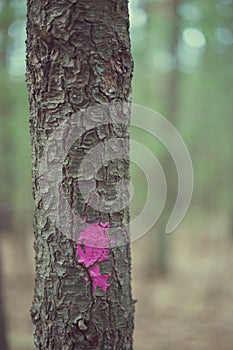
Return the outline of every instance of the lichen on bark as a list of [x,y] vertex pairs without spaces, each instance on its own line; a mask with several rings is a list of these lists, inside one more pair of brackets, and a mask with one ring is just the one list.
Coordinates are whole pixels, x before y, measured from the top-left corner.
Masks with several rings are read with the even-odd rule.
[[[91,282],[85,281],[86,269],[78,260],[76,242],[60,231],[47,215],[39,189],[39,163],[49,137],[62,122],[68,119],[75,113],[80,113],[90,106],[116,102],[128,102],[130,93],[133,65],[130,52],[128,2],[124,0],[78,0],[46,1],[28,0],[27,29],[27,81],[30,104],[30,127],[32,144],[34,215],[36,277],[34,298],[31,313],[34,329],[35,342],[37,349],[74,349],[78,350],[91,349],[132,349],[133,314],[134,310],[131,292],[131,265],[129,244],[122,245],[109,249],[109,260],[101,262],[102,274],[111,274],[109,281],[110,287],[105,292],[97,287],[95,294]],[[78,182],[80,174],[79,167],[84,156],[98,143],[113,137],[128,138],[127,124],[113,124],[109,123],[87,131],[71,148],[64,162],[63,169],[63,187],[71,207],[81,216],[87,218],[89,223],[94,223],[101,219],[102,222],[109,222],[112,228],[129,222],[128,207],[116,213],[102,213],[86,203],[81,195]],[[129,162],[124,159],[115,159],[102,167],[94,178],[87,179],[87,188],[95,182],[99,195],[109,199],[116,199],[114,187],[116,180],[129,179]],[[52,154],[54,158],[60,155]]]

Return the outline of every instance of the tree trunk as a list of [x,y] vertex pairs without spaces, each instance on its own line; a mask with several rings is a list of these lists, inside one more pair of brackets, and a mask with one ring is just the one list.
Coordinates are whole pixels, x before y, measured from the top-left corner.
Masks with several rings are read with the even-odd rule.
[[[74,349],[132,349],[133,314],[134,310],[131,292],[131,266],[128,228],[124,232],[127,244],[116,244],[109,249],[108,258],[103,250],[98,266],[95,260],[92,266],[85,260],[90,248],[70,238],[71,234],[59,229],[49,215],[39,190],[40,174],[40,161],[49,138],[62,123],[77,116],[77,125],[82,128],[79,118],[87,107],[115,102],[128,102],[131,89],[131,82],[133,65],[130,51],[128,5],[127,0],[80,0],[46,1],[28,0],[27,40],[27,79],[30,103],[30,124],[33,158],[33,193],[35,205],[34,216],[36,274],[34,298],[31,313],[34,329],[35,342],[37,349],[69,350]],[[98,228],[100,232],[106,232],[109,224],[112,228],[129,223],[128,207],[115,213],[99,211],[87,203],[81,195],[78,180],[80,180],[79,167],[84,156],[97,144],[109,139],[118,137],[129,138],[126,124],[112,124],[108,122],[84,133],[80,139],[71,147],[63,164],[63,179],[62,185],[70,206],[89,225],[85,232],[79,229],[84,236],[90,228]],[[86,177],[87,188],[91,187],[94,181],[99,196],[114,200],[116,195],[113,188],[115,181],[129,179],[129,163],[127,159],[113,159],[102,166],[95,176],[87,176],[88,171],[81,176]],[[60,156],[49,149],[49,157],[55,160]],[[106,105],[106,113],[112,112],[110,105]],[[55,200],[47,206],[59,206]],[[66,141],[62,139],[57,143],[62,144]],[[97,275],[103,279],[97,281]],[[128,154],[128,148],[124,151]]]
[[7,62],[7,58],[8,38],[8,30],[12,21],[12,13],[10,10],[10,1],[8,0],[3,0],[1,4],[1,18],[0,25],[1,35],[0,54],[0,59],[1,69],[2,67],[6,70]]
[[[166,179],[168,186],[167,201],[163,212],[159,220],[157,227],[158,232],[157,253],[158,258],[157,265],[157,269],[159,273],[164,274],[169,271],[169,263],[168,259],[169,255],[169,238],[165,234],[165,230],[170,214],[175,202],[176,196],[176,173],[170,156],[166,152],[162,158],[163,169],[166,175]],[[177,67],[170,73],[168,80],[167,96],[166,115],[168,120],[176,127],[177,121],[177,115],[179,107],[179,94],[180,88],[179,84],[180,80],[180,74]],[[170,9],[172,16],[170,20],[170,37],[169,50],[173,57],[176,57],[176,51],[179,38],[180,24],[176,9],[179,2],[179,0],[170,1]]]
[[[169,272],[169,237],[165,233],[166,226],[172,209],[174,205],[176,197],[176,179],[177,177],[173,162],[170,156],[166,151],[161,156],[161,161],[166,178],[168,189],[166,205],[156,225],[151,233],[151,238],[149,242],[149,256],[146,270],[149,278],[153,278],[157,275],[164,275]],[[157,16],[158,14],[159,7],[164,8],[164,11],[168,11],[170,15],[169,24],[170,25],[169,32],[169,41],[167,46],[171,55],[175,57],[179,38],[180,26],[180,22],[177,13],[177,6],[181,0],[173,0],[166,3],[162,2],[157,4],[152,4],[152,8],[148,7],[148,12],[150,9],[153,16]],[[180,74],[176,67],[169,75],[167,83],[165,114],[170,122],[176,127],[177,122],[177,115],[179,108]],[[151,23],[154,19],[153,17]]]
[[6,350],[8,349],[7,338],[6,324],[5,317],[5,311],[3,295],[3,289],[2,276],[1,259],[1,255],[0,257],[0,349],[2,350]]
[[[1,35],[0,50],[0,71],[2,82],[4,88],[6,68],[7,63],[6,57],[8,42],[8,31],[12,18],[8,15],[10,14],[9,7],[9,0],[4,0],[1,4],[1,8],[0,31]],[[0,255],[0,350],[8,350],[7,333],[7,329],[5,311],[4,288],[2,276],[2,269],[1,252]],[[0,193],[1,200],[0,201],[0,236],[4,232],[12,229],[12,214],[10,209],[7,204],[9,200],[9,193]],[[4,95],[0,101],[0,112],[1,116],[7,119],[9,112],[9,99],[4,99]],[[10,174],[6,174],[7,164],[3,164],[6,166],[3,166],[4,171],[5,172],[1,171],[0,181],[5,184],[5,188],[10,188],[9,176],[3,176]],[[1,150],[3,150],[1,156],[7,148],[7,139],[2,136],[1,145]]]

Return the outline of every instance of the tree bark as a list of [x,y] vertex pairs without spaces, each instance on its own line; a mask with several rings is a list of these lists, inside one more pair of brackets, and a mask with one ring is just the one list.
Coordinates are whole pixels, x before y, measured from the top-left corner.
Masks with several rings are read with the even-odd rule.
[[[39,189],[39,170],[40,160],[49,138],[58,127],[76,113],[78,115],[89,106],[110,103],[114,101],[127,102],[130,94],[133,65],[130,51],[128,5],[127,0],[78,0],[46,1],[28,0],[27,29],[27,80],[30,104],[30,125],[33,159],[33,195],[35,204],[34,217],[36,274],[34,298],[31,313],[34,329],[35,344],[38,349],[70,350],[97,349],[132,349],[132,340],[134,304],[131,294],[131,265],[129,244],[117,245],[109,250],[109,259],[100,263],[100,269],[110,275],[108,281],[109,287],[105,290],[100,288],[94,289],[90,279],[86,277],[87,270],[77,253],[76,242],[58,229],[46,213]],[[97,223],[100,219],[103,223],[110,222],[110,228],[129,223],[128,207],[116,213],[102,213],[88,205],[82,197],[78,186],[79,166],[85,155],[98,143],[113,137],[129,138],[126,124],[113,124],[109,123],[86,132],[71,148],[63,165],[63,187],[72,209],[90,224]],[[116,158],[100,169],[95,178],[87,182],[87,188],[94,179],[99,196],[106,196],[110,200],[115,198],[113,187],[115,180],[129,179],[129,161]]]

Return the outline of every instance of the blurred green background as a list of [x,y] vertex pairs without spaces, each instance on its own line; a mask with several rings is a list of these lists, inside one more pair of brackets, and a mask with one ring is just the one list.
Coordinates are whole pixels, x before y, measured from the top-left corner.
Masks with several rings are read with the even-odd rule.
[[[156,110],[172,122],[184,139],[191,155],[195,179],[193,197],[188,213],[181,224],[171,236],[164,235],[164,227],[175,200],[177,189],[177,175],[172,159],[159,142],[135,129],[131,129],[132,136],[145,144],[158,158],[165,172],[168,184],[168,195],[165,209],[160,219],[148,234],[133,244],[133,293],[138,302],[136,306],[135,350],[164,350],[169,349],[190,350],[231,350],[233,346],[233,283],[232,279],[233,255],[233,229],[232,182],[233,160],[232,154],[233,110],[233,0],[130,0],[131,38],[135,65],[133,83],[133,102]],[[34,277],[31,182],[31,172],[28,99],[25,82],[25,32],[26,0],[0,0],[0,114],[1,118],[0,139],[0,242],[1,274],[0,291],[2,302],[0,313],[4,315],[5,331],[0,317],[0,337],[6,334],[9,350],[28,350],[34,348],[29,313],[32,298]],[[132,164],[131,171],[135,194],[131,206],[132,217],[140,212],[145,202],[147,190],[146,179],[142,172],[136,165]]]

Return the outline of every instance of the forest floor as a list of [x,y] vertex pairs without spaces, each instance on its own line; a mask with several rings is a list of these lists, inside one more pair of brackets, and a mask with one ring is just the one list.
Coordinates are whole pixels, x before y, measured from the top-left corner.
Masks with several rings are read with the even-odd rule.
[[[220,234],[212,237],[199,234],[189,234],[181,231],[169,237],[169,269],[166,275],[155,275],[149,278],[147,272],[147,266],[148,244],[150,244],[150,238],[143,238],[132,244],[133,260],[133,297],[138,300],[136,304],[134,341],[134,350],[233,350],[233,280],[232,276],[233,260],[233,241]],[[8,325],[8,336],[11,350],[34,350],[31,322],[29,314],[33,292],[33,272],[34,268],[31,233],[27,240],[27,246],[23,245],[24,253],[20,259],[16,251],[17,243],[6,237],[1,238],[1,249],[4,266],[3,266],[7,317]]]

